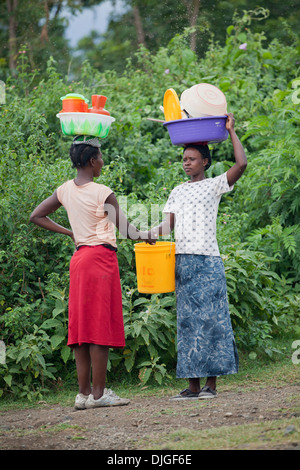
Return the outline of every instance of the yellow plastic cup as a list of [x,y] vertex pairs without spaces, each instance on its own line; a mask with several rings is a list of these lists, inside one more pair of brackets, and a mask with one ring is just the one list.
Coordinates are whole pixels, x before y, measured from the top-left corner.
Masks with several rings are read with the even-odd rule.
[[159,241],[154,245],[150,245],[144,242],[135,244],[134,247],[136,263],[137,285],[139,293],[162,293],[173,292],[175,289],[175,243],[168,241]]

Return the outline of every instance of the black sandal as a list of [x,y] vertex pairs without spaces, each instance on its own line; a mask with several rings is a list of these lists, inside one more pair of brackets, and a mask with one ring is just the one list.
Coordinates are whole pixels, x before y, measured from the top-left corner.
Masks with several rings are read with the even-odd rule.
[[199,397],[199,393],[197,393],[193,392],[188,389],[183,389],[178,395],[174,395],[176,396],[170,398],[170,400],[189,400],[198,399]]
[[199,399],[214,398],[217,396],[217,391],[210,388],[211,387],[205,386],[204,386],[200,392],[198,396]]

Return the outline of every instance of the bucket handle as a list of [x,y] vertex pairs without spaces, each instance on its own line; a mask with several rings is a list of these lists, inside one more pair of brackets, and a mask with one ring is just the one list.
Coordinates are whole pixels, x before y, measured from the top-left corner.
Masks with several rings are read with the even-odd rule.
[[[168,256],[171,256],[172,250],[172,246],[175,241],[175,239],[173,242],[173,238],[172,231],[170,233],[170,239],[171,237],[170,244],[170,251]],[[156,235],[157,237],[158,239],[158,235]]]
[[170,249],[169,256],[171,256],[172,250],[173,241],[172,230],[171,232],[171,236]]

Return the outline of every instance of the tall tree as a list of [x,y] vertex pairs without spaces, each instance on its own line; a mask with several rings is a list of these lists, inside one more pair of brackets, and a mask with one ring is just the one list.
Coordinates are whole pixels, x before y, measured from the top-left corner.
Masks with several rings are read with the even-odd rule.
[[18,0],[6,0],[7,11],[8,15],[9,23],[9,36],[8,40],[9,58],[9,66],[10,70],[14,73],[16,66],[17,44],[16,31],[17,27],[16,16],[18,4]]
[[137,1],[136,0],[133,4],[133,9],[134,21],[137,33],[137,40],[139,44],[147,45],[145,43],[145,36],[141,18],[140,9]]
[[67,42],[64,38],[64,33],[67,23],[60,15],[63,8],[69,8],[74,14],[85,6],[89,6],[92,1],[84,0],[6,0],[4,3],[0,1],[0,58],[6,60],[11,73],[15,73],[18,51],[22,45],[27,46],[32,67],[38,67],[42,68],[50,54],[54,56],[58,59],[63,54],[66,59],[69,55]]
[[[187,14],[189,21],[189,23],[191,27],[195,27],[197,24],[198,17],[199,13],[201,0],[192,0],[192,2],[188,0],[183,0],[187,10]],[[194,31],[191,35],[191,48],[194,52],[196,49],[196,44],[197,38],[196,31]]]

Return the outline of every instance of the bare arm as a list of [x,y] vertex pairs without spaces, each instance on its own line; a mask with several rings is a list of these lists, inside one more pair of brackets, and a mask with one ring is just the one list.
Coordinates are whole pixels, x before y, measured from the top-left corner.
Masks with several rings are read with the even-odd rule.
[[53,195],[44,200],[40,205],[36,207],[30,216],[30,222],[34,223],[39,226],[51,231],[69,236],[74,240],[72,231],[58,224],[53,221],[47,216],[51,213],[55,212],[61,205],[58,199],[55,191]]
[[235,163],[227,172],[227,177],[229,185],[231,186],[241,177],[247,166],[247,159],[242,145],[234,130],[234,118],[232,113],[229,113],[227,118],[226,127],[230,135],[232,141],[234,152],[235,159]]
[[136,228],[136,227],[129,223],[124,213],[121,209],[114,193],[113,193],[109,195],[105,202],[104,208],[108,215],[108,217],[114,224],[123,236],[130,239],[135,240],[143,240],[151,244],[155,244],[156,240],[152,240],[150,236],[149,232],[142,232]]
[[170,233],[171,233],[174,228],[175,222],[175,217],[173,213],[167,213],[164,220],[156,227],[152,228],[149,233],[154,237],[152,238],[156,238],[160,235],[166,235]]

